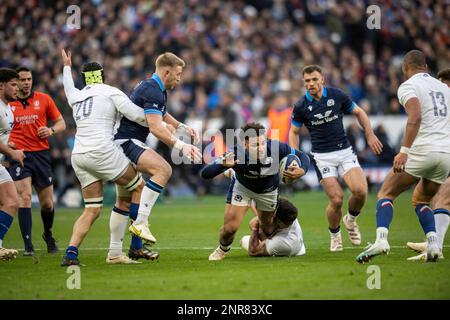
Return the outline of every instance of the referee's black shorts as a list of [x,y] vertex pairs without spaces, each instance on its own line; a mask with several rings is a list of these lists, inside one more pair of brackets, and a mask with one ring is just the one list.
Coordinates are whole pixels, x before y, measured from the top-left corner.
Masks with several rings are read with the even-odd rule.
[[50,150],[41,150],[43,151],[24,152],[26,157],[24,160],[24,165],[22,168],[19,163],[10,159],[9,158],[10,165],[8,170],[13,180],[16,181],[31,177],[33,186],[40,188],[44,188],[49,186],[53,184],[53,179],[50,156]]

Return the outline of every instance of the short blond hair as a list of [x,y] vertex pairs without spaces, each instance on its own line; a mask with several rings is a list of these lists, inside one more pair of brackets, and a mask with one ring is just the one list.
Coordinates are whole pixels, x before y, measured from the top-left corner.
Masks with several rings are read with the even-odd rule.
[[163,67],[173,67],[180,66],[184,68],[185,66],[185,61],[180,58],[176,55],[170,52],[166,52],[162,54],[157,57],[156,62],[156,68],[159,69]]

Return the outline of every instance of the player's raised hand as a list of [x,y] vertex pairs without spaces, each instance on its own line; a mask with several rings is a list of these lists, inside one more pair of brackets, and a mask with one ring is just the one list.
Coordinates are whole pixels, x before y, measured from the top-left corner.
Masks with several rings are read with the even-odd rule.
[[14,150],[10,151],[9,156],[12,160],[19,162],[22,167],[24,166],[24,164],[23,162],[26,157],[23,151],[23,150],[12,149]]
[[71,53],[69,50],[66,54],[66,51],[63,49],[61,49],[61,53],[64,67],[65,66],[70,66],[72,65],[71,60]]
[[225,152],[222,156],[222,165],[227,168],[231,168],[235,166],[239,161],[238,159],[235,159],[235,155],[234,152],[230,151],[232,152]]
[[406,153],[398,153],[395,157],[393,163],[393,169],[394,173],[400,173],[404,171],[406,162],[407,162],[408,156]]
[[381,154],[383,146],[383,145],[379,140],[375,134],[371,134],[371,135],[367,137],[368,146],[369,146],[373,153],[377,155]]

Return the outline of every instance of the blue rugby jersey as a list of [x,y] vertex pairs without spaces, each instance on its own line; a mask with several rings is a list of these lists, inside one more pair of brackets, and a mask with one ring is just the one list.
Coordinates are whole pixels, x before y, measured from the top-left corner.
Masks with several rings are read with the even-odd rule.
[[[234,146],[233,151],[236,159],[241,160],[233,167],[236,179],[246,188],[256,193],[266,193],[278,189],[280,179],[279,174],[279,162],[285,157],[290,154],[296,154],[299,158],[301,162],[301,167],[306,171],[308,170],[310,163],[309,157],[304,153],[291,147],[284,143],[274,140],[267,139],[267,157],[262,161],[257,161],[256,163],[250,162],[248,153],[239,145]],[[206,179],[211,179],[220,174],[228,169],[221,164],[222,160],[220,158],[202,169],[201,176]],[[277,145],[279,149],[275,150]],[[243,162],[241,156],[245,159]],[[272,165],[273,162],[277,165]]]
[[339,89],[330,87],[323,87],[323,94],[321,99],[315,100],[308,91],[294,106],[291,123],[298,128],[304,125],[308,128],[311,136],[312,152],[325,153],[345,149],[351,146],[346,135],[343,124],[343,115],[352,113],[356,106],[349,96]]
[[[156,74],[153,74],[151,78],[141,81],[132,92],[130,96],[131,101],[143,109],[145,114],[159,114],[163,116],[167,113],[166,107],[167,99],[167,93],[161,80]],[[115,140],[122,139],[136,139],[145,142],[149,132],[149,128],[140,125],[123,117],[118,128],[117,132],[114,137]]]

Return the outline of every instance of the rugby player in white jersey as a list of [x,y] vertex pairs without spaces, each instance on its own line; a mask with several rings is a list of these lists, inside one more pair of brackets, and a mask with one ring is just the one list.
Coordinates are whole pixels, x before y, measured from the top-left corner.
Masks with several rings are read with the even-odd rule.
[[17,99],[18,89],[18,82],[19,76],[16,71],[8,68],[0,68],[0,260],[9,260],[15,258],[18,254],[17,250],[4,248],[3,243],[4,237],[12,223],[13,219],[17,211],[19,203],[18,195],[13,181],[7,170],[2,166],[3,156],[6,155],[12,159],[19,162],[23,167],[23,161],[25,158],[24,152],[20,150],[16,150],[14,144],[9,144],[8,139],[14,123],[14,119],[13,114],[8,103]]
[[[450,172],[449,176],[445,182],[440,188],[433,200],[434,213],[436,228],[436,232],[438,239],[438,245],[441,251],[439,258],[444,258],[442,251],[443,251],[443,242],[450,223]],[[415,242],[408,242],[407,247],[420,253],[419,255],[408,258],[408,260],[427,260],[427,242],[413,243]],[[437,74],[437,78],[444,83],[450,88],[450,68],[442,70]]]
[[436,261],[440,253],[433,212],[429,205],[430,201],[447,178],[450,168],[450,91],[449,87],[429,74],[424,53],[418,50],[412,50],[405,55],[402,67],[403,74],[406,80],[398,89],[398,99],[407,112],[408,118],[401,149],[394,159],[392,169],[386,178],[379,192],[376,213],[377,228],[376,233],[376,242],[356,257],[358,262],[363,263],[368,261],[375,256],[388,253],[390,249],[388,241],[388,229],[393,217],[393,202],[396,197],[416,183],[412,200],[416,212],[427,239],[427,261]]
[[[72,152],[72,165],[81,185],[85,208],[82,214],[74,225],[71,240],[61,263],[62,266],[79,264],[78,255],[78,249],[93,223],[100,215],[103,203],[103,181],[112,181],[129,191],[133,191],[134,196],[139,200],[143,184],[142,179],[123,152],[113,142],[113,132],[118,113],[145,126],[146,122],[142,109],[133,104],[126,94],[118,89],[102,83],[104,79],[102,66],[95,62],[88,63],[83,66],[82,76],[85,87],[80,90],[74,87],[71,70],[71,54],[62,50],[62,57],[64,66],[63,73],[64,90],[70,106],[73,108],[73,116],[77,126],[74,148]],[[106,261],[111,264],[120,263],[129,264],[137,262],[129,258],[121,252],[122,239],[127,224],[117,220],[117,225],[122,229],[115,233],[120,246],[120,250],[110,250]],[[111,230],[115,227],[110,224]]]
[[303,240],[303,236],[301,228],[297,218],[298,214],[298,210],[291,202],[281,197],[278,202],[278,206],[272,221],[275,226],[274,232],[268,237],[260,230],[258,217],[254,217],[250,222],[250,227],[252,231],[252,235],[247,235],[242,238],[240,242],[242,248],[249,252],[249,256],[297,256],[304,255],[306,251]]

